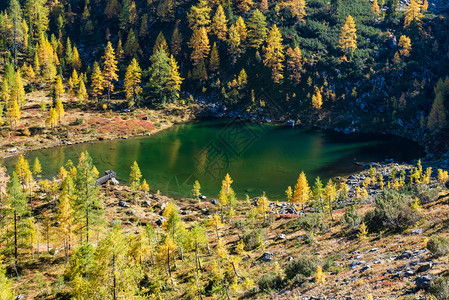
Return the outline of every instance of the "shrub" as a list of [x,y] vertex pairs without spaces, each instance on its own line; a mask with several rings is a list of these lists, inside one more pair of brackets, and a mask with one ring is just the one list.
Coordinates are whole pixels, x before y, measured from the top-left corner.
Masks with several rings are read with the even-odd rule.
[[365,221],[369,226],[371,230],[378,230],[384,228],[394,230],[400,230],[413,225],[421,219],[421,214],[417,211],[412,209],[410,197],[405,193],[394,190],[386,190],[375,198],[376,206],[374,211],[370,212],[365,215]]
[[312,275],[315,271],[317,266],[317,261],[316,259],[309,256],[303,255],[301,255],[301,256],[291,261],[287,266],[285,270],[286,277],[289,279],[293,279],[298,274],[308,277]]
[[439,190],[435,188],[433,188],[433,189],[428,186],[424,184],[422,184],[416,186],[413,192],[414,192],[420,201],[421,204],[425,204],[430,203],[436,201],[439,195]]
[[327,229],[327,226],[325,222],[323,222],[323,214],[321,213],[309,213],[309,214],[302,216],[299,218],[291,221],[287,226],[287,228],[291,229],[296,230],[299,228],[308,231],[318,232],[318,231]]
[[282,278],[278,275],[273,272],[265,274],[258,280],[258,285],[260,290],[264,291],[268,291],[280,288],[282,285]]
[[447,238],[440,236],[434,236],[427,242],[427,246],[426,246],[429,251],[436,256],[443,256],[449,253],[449,241]]
[[345,224],[346,228],[352,230],[353,230],[359,227],[361,223],[361,217],[358,213],[355,205],[352,205],[347,208],[344,215],[342,219],[343,224]]
[[254,230],[246,231],[243,236],[243,241],[245,245],[245,249],[246,251],[250,251],[255,249],[258,248],[263,240],[263,232],[260,228],[260,230]]
[[449,278],[447,277],[439,277],[432,281],[429,291],[436,299],[440,300],[444,300],[449,299]]

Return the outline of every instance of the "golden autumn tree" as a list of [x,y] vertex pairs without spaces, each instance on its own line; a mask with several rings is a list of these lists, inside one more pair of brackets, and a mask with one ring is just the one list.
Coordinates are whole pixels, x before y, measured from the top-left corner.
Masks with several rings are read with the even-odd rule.
[[179,98],[179,93],[181,89],[181,85],[184,79],[180,76],[179,68],[178,64],[173,55],[171,55],[170,58],[169,62],[170,70],[170,76],[168,81],[167,84],[168,89],[171,91],[172,98]]
[[118,80],[117,70],[118,72],[117,63],[117,59],[116,59],[114,50],[110,41],[108,43],[105,49],[105,53],[103,57],[102,56],[103,62],[103,69],[104,85],[108,92],[108,99],[110,99],[110,93],[114,90],[114,86],[113,82]]
[[209,69],[212,71],[217,71],[220,65],[220,60],[217,46],[215,42],[214,42],[210,55],[209,64]]
[[189,47],[192,48],[191,59],[194,65],[196,65],[202,60],[208,56],[210,49],[209,41],[205,27],[201,27],[199,28],[193,32],[192,36],[189,42]]
[[248,33],[247,35],[248,39],[249,44],[250,42],[251,47],[258,48],[260,47],[262,43],[266,40],[268,33],[266,18],[257,8],[252,14],[247,23]]
[[404,28],[407,28],[413,23],[419,26],[421,25],[421,20],[424,16],[421,12],[421,6],[418,0],[410,0],[410,2],[405,13],[404,14]]
[[58,100],[62,97],[65,91],[64,87],[62,83],[62,78],[61,76],[57,76],[55,86],[54,88],[55,98]]
[[22,72],[19,68],[15,73],[14,85],[13,86],[11,93],[11,98],[12,100],[13,98],[22,109],[25,102],[25,93],[22,76]]
[[7,109],[7,114],[10,121],[11,128],[14,129],[17,127],[17,124],[20,119],[21,115],[20,107],[19,106],[17,102],[14,98],[12,106]]
[[428,0],[424,0],[422,7],[422,11],[426,12],[428,9],[429,5]]
[[240,37],[234,25],[230,25],[232,26],[229,29],[229,37],[227,40],[228,47],[228,51],[231,56],[232,65],[234,65],[235,64],[240,52],[240,46],[241,42]]
[[380,8],[378,4],[378,1],[376,0],[374,0],[371,7],[371,12],[372,10],[373,14],[378,15],[380,14]]
[[142,91],[142,87],[140,86],[141,80],[141,75],[142,71],[136,59],[134,57],[127,69],[125,77],[124,87],[126,95],[127,100],[133,99],[133,103],[135,104],[136,102],[136,98]]
[[399,40],[398,45],[400,48],[399,52],[402,56],[406,57],[410,56],[410,52],[412,48],[411,43],[411,39],[408,37],[404,35],[402,35]]
[[291,74],[290,73],[290,78],[294,83],[299,84],[301,76],[302,70],[303,72],[302,66],[303,64],[302,53],[298,46],[296,46],[296,47],[292,49],[291,47],[287,49],[287,69]]
[[59,125],[61,125],[62,118],[64,117],[65,113],[65,111],[61,99],[58,99],[56,103],[55,108],[57,115]]
[[306,9],[306,1],[304,0],[291,0],[289,4],[290,10],[293,17],[297,18],[298,21],[305,22],[305,17],[307,16]]
[[195,31],[203,27],[206,29],[210,24],[210,17],[211,9],[208,5],[208,4],[207,0],[199,0],[198,4],[191,7],[190,11],[187,16],[189,26],[192,31]]
[[283,67],[284,69],[283,63],[285,58],[284,51],[284,47],[282,43],[282,36],[277,26],[273,24],[273,26],[269,33],[267,40],[267,45],[265,49],[265,54],[264,65],[270,67],[272,71],[272,78],[275,83],[279,83],[283,78]]
[[312,105],[316,110],[320,110],[322,106],[323,103],[321,91],[318,87],[317,88],[316,86],[314,95],[312,97]]
[[355,22],[351,15],[348,15],[344,24],[341,30],[339,41],[339,45],[341,50],[347,54],[349,53],[353,53],[357,47],[357,38]]
[[239,35],[240,39],[242,42],[246,40],[247,36],[247,28],[245,23],[242,17],[240,16],[237,20],[235,26],[236,29]]
[[93,98],[96,98],[102,95],[104,88],[104,78],[98,63],[96,61],[93,66],[93,68],[91,76],[91,94]]
[[237,2],[237,6],[241,12],[245,13],[249,11],[252,7],[254,4],[255,3],[251,0],[238,0]]
[[300,204],[302,205],[302,209],[304,210],[304,206],[309,199],[310,195],[310,189],[306,176],[304,172],[301,172],[296,183],[293,195],[290,201],[294,204]]
[[438,133],[446,126],[447,122],[444,103],[444,98],[442,93],[441,92],[436,94],[436,96],[434,101],[428,118],[427,127],[431,132],[435,134]]
[[219,5],[214,16],[212,21],[211,28],[212,33],[216,35],[219,40],[224,41],[226,40],[227,32],[227,20],[222,6],[220,5]]

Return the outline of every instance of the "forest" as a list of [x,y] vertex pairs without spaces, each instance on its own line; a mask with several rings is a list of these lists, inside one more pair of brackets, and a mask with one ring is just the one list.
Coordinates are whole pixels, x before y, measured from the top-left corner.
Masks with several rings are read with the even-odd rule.
[[[449,299],[448,237],[449,139],[449,39],[448,2],[433,0],[192,0],[4,0],[0,6],[0,299],[383,299],[386,295],[403,299]],[[59,172],[50,175],[39,159],[29,160],[28,151],[74,144],[152,135],[205,115],[210,118],[225,117],[355,133],[386,133],[409,138],[425,149],[427,156],[411,162],[386,161],[367,165],[355,174],[321,179],[298,169],[295,185],[283,184],[285,198],[270,200],[265,191],[256,197],[234,192],[232,172],[222,174],[213,197],[203,195],[200,180],[189,181],[190,195],[178,198],[163,194],[142,173],[137,160],[126,169],[130,177],[98,183],[101,174],[87,150],[77,153],[77,160],[53,158]],[[13,156],[14,167],[4,167]]]

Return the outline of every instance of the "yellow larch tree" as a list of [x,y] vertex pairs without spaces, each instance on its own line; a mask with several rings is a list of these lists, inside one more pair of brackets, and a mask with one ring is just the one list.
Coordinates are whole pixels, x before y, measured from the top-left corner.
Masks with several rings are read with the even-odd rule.
[[97,62],[95,62],[93,66],[93,68],[91,76],[91,94],[93,98],[97,98],[102,95],[104,88],[104,78],[100,68]]
[[242,42],[246,40],[247,34],[247,28],[243,18],[240,16],[237,20],[235,26],[236,29],[239,35],[240,39]]
[[13,87],[11,93],[11,99],[14,99],[21,108],[22,108],[25,103],[25,92],[23,83],[22,74],[20,69],[18,69],[15,73],[15,78]]
[[189,42],[189,47],[192,48],[191,59],[194,65],[198,65],[199,62],[208,56],[210,49],[209,38],[208,40],[207,32],[205,27],[200,27],[194,31],[191,38]]
[[301,172],[301,173],[298,178],[293,195],[290,201],[294,204],[300,204],[302,205],[302,209],[304,210],[304,206],[307,202],[309,200],[310,194],[310,189],[306,176],[304,172]]
[[55,106],[56,113],[57,111],[58,121],[59,125],[61,125],[61,121],[65,114],[64,108],[62,103],[61,99],[58,99]]
[[411,39],[408,37],[404,35],[402,35],[399,40],[398,45],[401,49],[399,51],[400,55],[406,57],[410,56],[410,52],[412,48],[411,43]]
[[378,15],[380,14],[380,8],[378,4],[378,1],[376,0],[374,0],[371,7],[371,12],[372,10],[373,14]]
[[240,11],[244,13],[248,12],[252,7],[254,4],[255,3],[251,0],[238,0],[237,5]]
[[219,40],[224,41],[226,40],[227,32],[227,20],[222,6],[220,5],[219,5],[214,16],[212,21],[211,28],[212,33],[216,35]]
[[318,87],[317,88],[316,86],[314,95],[312,97],[312,105],[315,109],[320,110],[322,106],[323,103],[321,91]]
[[136,102],[136,97],[142,92],[142,88],[140,85],[141,81],[141,77],[142,71],[136,59],[134,57],[127,69],[125,77],[124,87],[126,95],[127,100],[133,99],[134,105]]
[[283,68],[284,68],[283,64],[285,57],[284,51],[284,47],[282,43],[282,37],[281,33],[276,25],[273,26],[269,33],[267,40],[267,45],[265,49],[265,57],[264,62],[265,66],[271,67],[272,73],[272,78],[275,83],[279,83],[283,78]]
[[215,42],[214,43],[211,52],[209,62],[209,69],[212,71],[217,71],[220,65],[220,60],[217,46]]
[[167,84],[168,89],[172,91],[172,95],[176,98],[179,98],[179,93],[181,89],[181,85],[184,79],[180,76],[179,67],[177,62],[173,55],[171,55],[170,58],[169,62],[170,70],[170,76],[168,81]]
[[62,81],[62,77],[61,76],[57,76],[56,81],[54,88],[55,98],[58,100],[62,97],[65,91]]
[[352,16],[350,15],[349,14],[341,30],[339,41],[339,45],[341,50],[346,53],[351,53],[357,49],[357,38],[355,22]]
[[46,120],[46,125],[51,127],[52,128],[56,127],[58,120],[58,115],[56,109],[52,107],[51,109],[50,107],[49,113]]
[[210,24],[210,17],[211,9],[208,5],[208,4],[207,0],[199,0],[198,4],[191,7],[190,11],[187,16],[189,26],[192,31],[195,31],[202,27],[207,28]]
[[12,106],[7,110],[7,114],[10,121],[11,128],[13,129],[17,128],[17,124],[20,119],[21,115],[20,107],[19,106],[17,102],[14,98]]
[[81,59],[80,58],[79,53],[75,45],[73,48],[73,59],[71,64],[74,69],[79,70],[81,69],[82,65]]
[[426,12],[428,9],[429,5],[428,0],[424,0],[422,7],[422,11]]
[[418,0],[410,0],[410,2],[405,13],[404,14],[404,28],[408,28],[413,22],[419,26],[421,25],[421,20],[424,16],[421,12],[421,6]]
[[305,22],[305,17],[307,16],[306,9],[306,1],[304,0],[291,0],[289,4],[291,13],[293,17],[297,18],[298,21]]
[[227,41],[228,47],[228,51],[231,56],[231,59],[233,66],[236,62],[240,52],[240,48],[241,40],[239,35],[234,25],[231,25],[229,29],[229,37]]
[[290,78],[294,83],[299,84],[301,76],[302,70],[303,72],[302,66],[303,64],[302,53],[298,46],[294,47],[296,48],[291,48],[291,47],[287,49],[287,69],[291,74],[290,73]]
[[108,99],[110,99],[110,95],[114,88],[113,82],[118,80],[117,70],[118,71],[117,65],[117,61],[114,50],[110,41],[108,43],[105,49],[105,53],[103,57],[102,56],[103,62],[103,69],[104,85],[108,92]]

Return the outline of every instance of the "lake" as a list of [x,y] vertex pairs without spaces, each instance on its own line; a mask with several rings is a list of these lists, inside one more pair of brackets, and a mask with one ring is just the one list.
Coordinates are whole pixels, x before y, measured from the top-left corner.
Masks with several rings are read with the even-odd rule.
[[[105,141],[67,146],[30,152],[26,156],[31,166],[36,156],[40,160],[46,177],[51,177],[57,174],[60,167],[70,159],[76,164],[81,151],[88,150],[100,174],[109,169],[116,171],[119,181],[127,182],[131,164],[137,160],[143,175],[153,192],[160,189],[161,193],[177,197],[189,196],[194,180],[201,181],[203,195],[216,197],[220,188],[222,179],[228,172],[234,181],[232,185],[239,198],[244,198],[246,193],[252,196],[261,195],[264,190],[270,200],[284,200],[287,186],[294,186],[300,172],[305,171],[310,184],[314,182],[316,176],[321,176],[323,183],[332,177],[346,175],[361,170],[362,167],[354,162],[379,162],[389,158],[399,162],[407,162],[425,155],[423,149],[414,142],[394,136],[366,134],[353,134],[347,135],[330,131],[302,128],[294,128],[269,124],[259,124],[248,121],[219,119],[220,120],[204,120],[181,124],[153,136],[123,140]],[[14,167],[17,157],[4,160],[5,166],[11,171]]]

